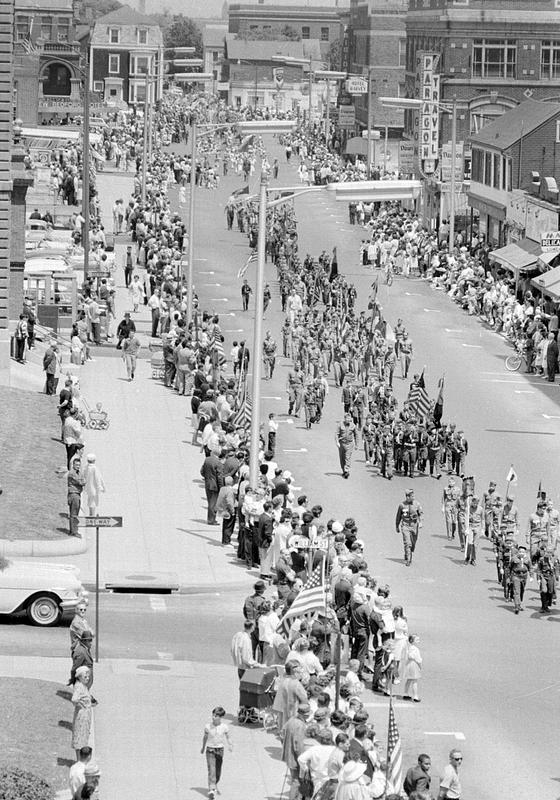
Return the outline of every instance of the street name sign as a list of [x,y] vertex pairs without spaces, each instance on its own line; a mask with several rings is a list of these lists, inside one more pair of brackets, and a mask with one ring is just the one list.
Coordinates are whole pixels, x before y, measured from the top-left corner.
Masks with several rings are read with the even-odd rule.
[[104,517],[98,516],[86,516],[80,519],[80,525],[87,527],[117,527],[122,528],[123,519],[122,516],[108,516]]

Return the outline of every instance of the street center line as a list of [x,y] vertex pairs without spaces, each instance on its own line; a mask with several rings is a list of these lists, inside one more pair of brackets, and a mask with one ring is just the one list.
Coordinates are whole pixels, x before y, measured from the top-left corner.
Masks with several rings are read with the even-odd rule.
[[282,400],[282,397],[278,396],[261,396],[261,399],[272,400],[278,400],[278,401]]
[[459,731],[435,732],[424,732],[424,735],[451,736],[453,736],[456,740],[461,741],[465,741],[466,739],[465,735]]
[[308,452],[307,448],[299,448],[297,449],[284,449],[283,452],[288,453],[304,453]]
[[476,345],[464,343],[462,343],[462,346],[465,347],[471,348],[482,349],[482,346],[480,345]]
[[514,393],[519,394],[533,394],[536,393],[532,390],[514,390]]

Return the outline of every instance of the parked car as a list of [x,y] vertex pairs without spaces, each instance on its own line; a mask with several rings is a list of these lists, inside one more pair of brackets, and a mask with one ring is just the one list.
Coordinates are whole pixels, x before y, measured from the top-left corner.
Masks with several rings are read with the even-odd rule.
[[45,627],[57,625],[61,620],[64,614],[73,612],[77,604],[87,598],[87,593],[84,589],[79,578],[79,570],[75,567],[63,564],[13,560],[0,557],[0,614],[15,614],[24,611],[32,624]]

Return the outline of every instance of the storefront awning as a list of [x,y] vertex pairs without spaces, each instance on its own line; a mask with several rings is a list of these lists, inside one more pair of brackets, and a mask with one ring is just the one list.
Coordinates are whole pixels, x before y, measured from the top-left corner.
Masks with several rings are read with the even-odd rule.
[[538,258],[538,262],[539,266],[543,265],[542,266],[545,270],[550,269],[552,262],[556,259],[560,257],[560,251],[555,249],[554,250],[546,251],[540,254]]
[[529,272],[537,269],[537,261],[542,252],[541,246],[536,242],[526,238],[493,251],[489,255],[490,259],[502,265],[517,277],[520,273]]
[[554,299],[560,299],[560,266],[555,268],[535,277],[531,281],[532,284],[544,294],[550,296]]

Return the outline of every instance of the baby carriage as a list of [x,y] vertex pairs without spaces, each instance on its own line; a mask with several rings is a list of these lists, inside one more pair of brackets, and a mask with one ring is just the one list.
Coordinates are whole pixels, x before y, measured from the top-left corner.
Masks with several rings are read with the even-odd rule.
[[239,724],[254,723],[262,723],[265,730],[271,730],[277,726],[276,716],[271,707],[276,693],[275,689],[278,672],[276,667],[254,667],[246,670],[240,681],[240,691],[239,708],[237,716]]
[[91,409],[90,408],[84,398],[82,398],[82,404],[85,411],[85,416],[86,420],[85,424],[87,428],[97,430],[107,430],[109,426],[108,412],[104,411],[101,403],[97,402],[95,410]]

